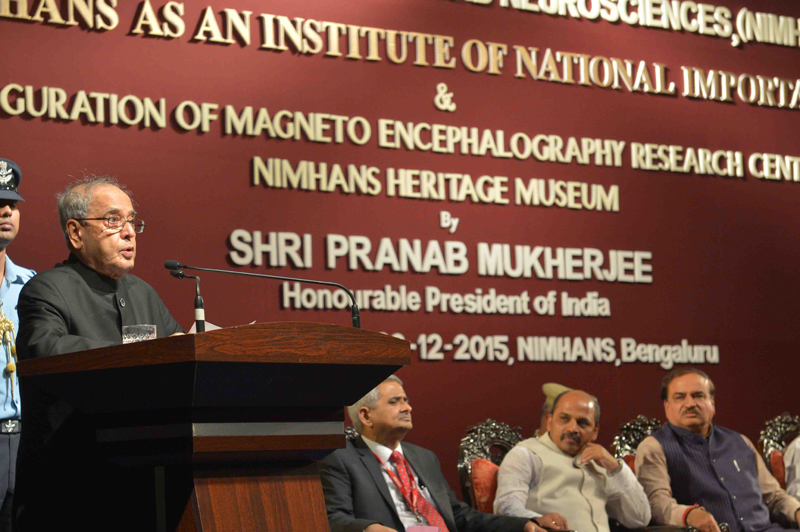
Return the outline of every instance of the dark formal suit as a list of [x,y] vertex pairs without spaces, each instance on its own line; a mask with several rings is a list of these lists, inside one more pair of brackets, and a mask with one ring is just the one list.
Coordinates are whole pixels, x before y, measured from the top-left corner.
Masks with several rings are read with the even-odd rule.
[[[154,483],[152,470],[132,470],[113,465],[98,455],[91,421],[67,404],[52,397],[43,388],[30,389],[23,384],[21,388],[24,430],[21,441],[17,501],[22,510],[18,524],[25,531],[54,530],[69,522],[84,530],[148,530],[154,527],[155,506],[151,493]],[[19,301],[20,330],[17,339],[17,349],[21,359],[58,355],[122,343],[122,325],[155,324],[160,338],[182,330],[151,286],[135,276],[127,275],[118,280],[107,278],[88,268],[71,255],[67,261],[35,277],[23,288]],[[142,394],[148,393],[148,383],[142,382]],[[76,387],[83,384],[76,379]]]
[[20,295],[18,309],[20,320],[20,330],[16,341],[19,357],[23,359],[60,354],[114,345],[122,343],[121,327],[125,325],[156,324],[158,337],[165,337],[182,330],[166,308],[155,290],[148,284],[139,278],[129,274],[117,280],[102,276],[82,264],[75,256],[71,255],[68,260],[51,270],[39,274],[26,284]]
[[[376,523],[401,531],[405,530],[398,515],[378,460],[360,437],[353,441],[348,440],[346,448],[337,450],[320,462],[320,472],[331,532],[363,532],[367,526]],[[527,523],[528,519],[489,515],[482,513],[457,500],[442,474],[438,459],[432,452],[412,444],[402,443],[403,453],[414,471],[419,476],[420,484],[427,488],[437,509],[442,516],[450,532],[521,532]]]

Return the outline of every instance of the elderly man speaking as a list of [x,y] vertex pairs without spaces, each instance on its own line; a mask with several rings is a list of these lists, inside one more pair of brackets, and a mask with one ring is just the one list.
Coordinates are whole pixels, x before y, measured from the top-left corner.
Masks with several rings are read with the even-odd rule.
[[71,183],[58,197],[58,212],[70,255],[68,259],[51,270],[39,274],[21,292],[19,304],[20,327],[16,348],[23,359],[67,353],[122,343],[122,325],[155,324],[158,337],[183,332],[152,287],[137,277],[128,274],[134,266],[136,254],[136,236],[144,231],[145,223],[137,218],[129,195],[114,179],[106,177],[91,177]]
[[[181,328],[151,286],[129,273],[134,266],[138,238],[146,224],[137,217],[128,193],[113,178],[92,176],[72,183],[58,197],[58,211],[70,256],[65,262],[35,277],[22,290],[19,301],[20,330],[16,348],[21,359],[65,354],[122,343],[122,326],[140,324],[155,325],[158,337],[182,333]],[[25,416],[26,430],[22,436],[18,482],[18,530],[54,530],[72,522],[84,530],[146,530],[154,528],[155,500],[153,494],[153,470],[128,470],[111,464],[98,455],[92,423],[69,405],[50,396],[44,387],[26,388],[24,382],[21,390],[26,409]],[[147,382],[142,382],[142,394],[150,393]],[[76,378],[75,387],[83,384]]]

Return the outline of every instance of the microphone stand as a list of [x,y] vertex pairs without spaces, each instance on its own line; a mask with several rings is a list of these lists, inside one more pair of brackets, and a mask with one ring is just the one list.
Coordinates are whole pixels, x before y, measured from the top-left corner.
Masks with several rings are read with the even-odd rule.
[[345,291],[351,300],[351,316],[352,326],[356,328],[361,328],[360,317],[360,313],[354,295],[348,288],[341,284],[333,282],[315,280],[273,275],[209,268],[189,266],[173,260],[169,260],[165,262],[165,268],[171,271],[172,275],[179,278],[175,272],[179,272],[187,277],[192,277],[183,273],[182,269],[239,275],[253,277],[265,278],[279,280],[300,282],[337,287]]
[[174,277],[178,279],[188,278],[196,280],[196,295],[194,303],[195,313],[195,332],[200,333],[205,332],[204,306],[204,302],[200,292],[200,277],[184,274],[186,273],[179,269],[177,270],[170,270],[170,274]]

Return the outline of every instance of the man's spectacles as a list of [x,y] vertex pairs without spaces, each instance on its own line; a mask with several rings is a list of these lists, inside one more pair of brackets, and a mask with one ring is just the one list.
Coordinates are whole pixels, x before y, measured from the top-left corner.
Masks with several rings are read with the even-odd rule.
[[143,233],[146,224],[143,220],[135,218],[131,219],[126,219],[120,216],[111,215],[106,217],[88,218],[76,219],[76,221],[103,220],[105,226],[109,229],[117,231],[121,231],[127,223],[130,223],[136,233]]

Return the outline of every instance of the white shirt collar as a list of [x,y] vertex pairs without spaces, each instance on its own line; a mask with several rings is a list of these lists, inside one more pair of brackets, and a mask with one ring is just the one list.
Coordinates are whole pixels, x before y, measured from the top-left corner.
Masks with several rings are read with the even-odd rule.
[[14,266],[10,259],[6,256],[4,259],[5,265],[4,273],[4,277],[3,281],[10,284],[12,282],[16,279],[16,272],[12,271]]
[[6,253],[5,262],[5,269],[4,278],[5,282],[10,284],[15,282],[20,275],[19,269]]
[[392,453],[395,450],[403,454],[402,445],[399,443],[396,449],[393,450],[383,445],[373,441],[362,435],[362,438],[364,442],[376,456],[380,459],[381,463],[388,463]]

